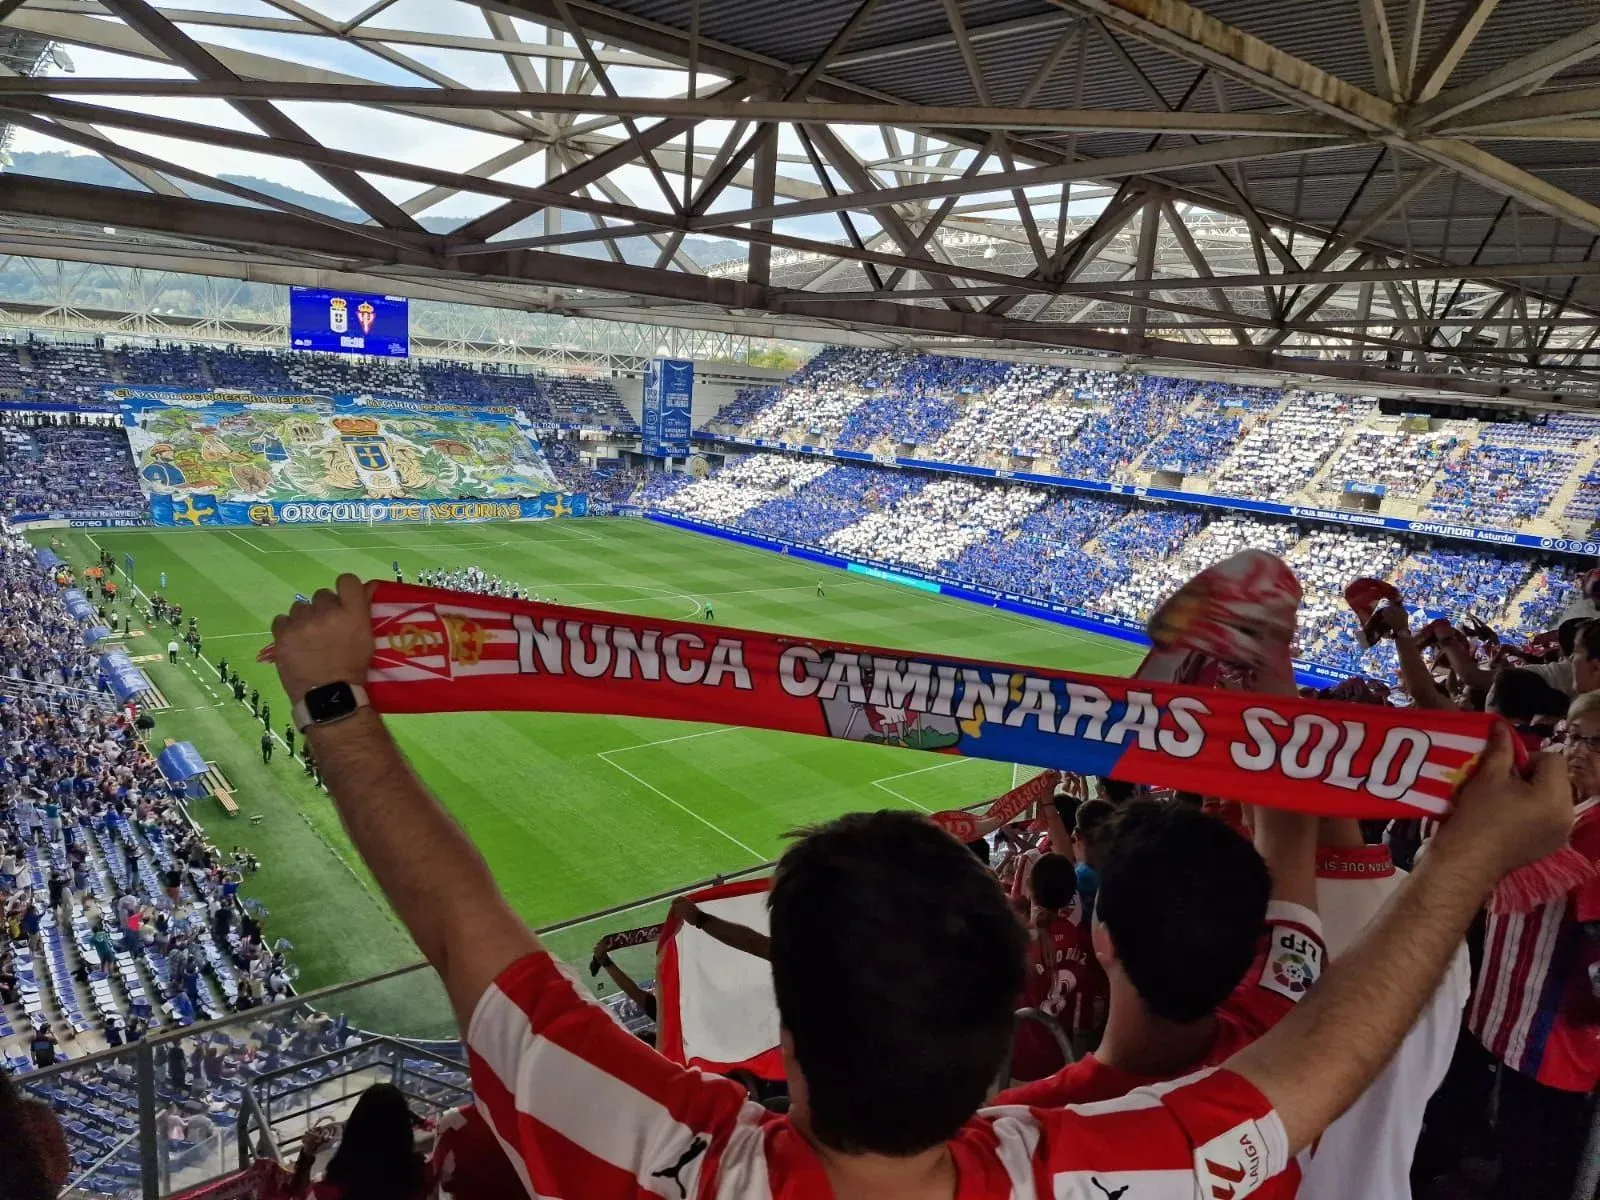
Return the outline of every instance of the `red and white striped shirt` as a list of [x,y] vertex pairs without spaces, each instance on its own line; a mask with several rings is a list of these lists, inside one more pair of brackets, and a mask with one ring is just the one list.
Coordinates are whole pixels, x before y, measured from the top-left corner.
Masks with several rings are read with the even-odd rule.
[[[544,1200],[824,1200],[833,1194],[819,1157],[788,1119],[749,1102],[740,1084],[674,1065],[622,1030],[551,957],[537,952],[512,965],[487,989],[474,1014],[467,1036],[476,1100],[533,1198]],[[1243,1200],[1289,1162],[1286,1133],[1270,1103],[1242,1077],[1218,1070],[1143,1089],[1104,1103],[1048,1111],[1015,1107],[982,1110],[948,1144],[958,1176],[958,1200],[1101,1200],[1127,1192],[1130,1200]]]
[[[1590,969],[1600,963],[1600,946],[1586,935],[1579,924],[1600,921],[1600,881],[1595,881],[1528,914],[1489,913],[1482,970],[1467,1011],[1467,1026],[1488,1051],[1510,1067],[1548,1087],[1571,1092],[1591,1092],[1600,1082],[1600,1010],[1590,980]],[[1600,862],[1600,798],[1578,804],[1570,845],[1592,861]]]

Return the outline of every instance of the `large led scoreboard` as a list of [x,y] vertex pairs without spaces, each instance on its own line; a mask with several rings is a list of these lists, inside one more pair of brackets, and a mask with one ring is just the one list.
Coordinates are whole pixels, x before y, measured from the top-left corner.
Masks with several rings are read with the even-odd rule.
[[409,355],[409,323],[408,300],[403,297],[296,287],[289,287],[289,343],[292,349],[401,358]]

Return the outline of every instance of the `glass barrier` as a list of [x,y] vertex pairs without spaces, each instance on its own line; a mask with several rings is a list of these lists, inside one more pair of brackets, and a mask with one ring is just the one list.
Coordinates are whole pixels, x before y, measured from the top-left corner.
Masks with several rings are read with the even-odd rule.
[[[438,975],[421,963],[366,980],[326,988],[221,1020],[156,1031],[140,1043],[76,1059],[19,1077],[21,1090],[53,1108],[65,1130],[72,1166],[66,1196],[157,1199],[194,1190],[239,1171],[258,1154],[292,1162],[307,1131],[319,1123],[342,1121],[365,1086],[382,1079],[402,1087],[419,1115],[431,1115],[471,1100],[454,1017]],[[541,937],[630,1027],[643,1031],[650,1023],[605,971],[590,975],[594,946],[603,937],[656,926],[665,920],[673,898],[722,882],[764,875],[772,863],[543,928]],[[654,939],[610,954],[619,968],[648,991],[655,976]],[[391,1028],[384,1014],[410,1013],[406,1028]]]

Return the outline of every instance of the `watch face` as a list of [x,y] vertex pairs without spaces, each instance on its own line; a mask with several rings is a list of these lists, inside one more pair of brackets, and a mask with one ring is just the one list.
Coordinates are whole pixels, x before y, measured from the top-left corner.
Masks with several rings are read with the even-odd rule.
[[308,715],[312,723],[324,723],[340,719],[353,713],[359,705],[349,683],[341,681],[314,688],[305,695],[305,702]]

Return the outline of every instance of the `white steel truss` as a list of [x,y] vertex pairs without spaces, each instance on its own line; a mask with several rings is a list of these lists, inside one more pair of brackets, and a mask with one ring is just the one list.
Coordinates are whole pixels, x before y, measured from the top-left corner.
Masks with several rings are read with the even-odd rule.
[[[883,7],[875,0],[705,5],[702,0],[322,0],[0,0],[0,120],[19,142],[99,156],[121,174],[85,182],[10,169],[0,176],[0,254],[257,283],[363,286],[502,314],[451,316],[441,346],[632,356],[652,341],[737,357],[746,338],[1082,352],[1537,400],[1600,402],[1600,191],[1584,143],[1600,140],[1599,24],[1588,7],[1535,0],[1408,0],[1403,23],[1379,0],[1319,0],[1318,11],[1348,17],[1301,30],[1283,0],[937,0]],[[276,327],[220,310],[183,316],[197,332]],[[133,293],[118,320],[174,325]],[[589,330],[588,319],[628,323],[618,338]],[[46,300],[35,315],[92,310]]]

